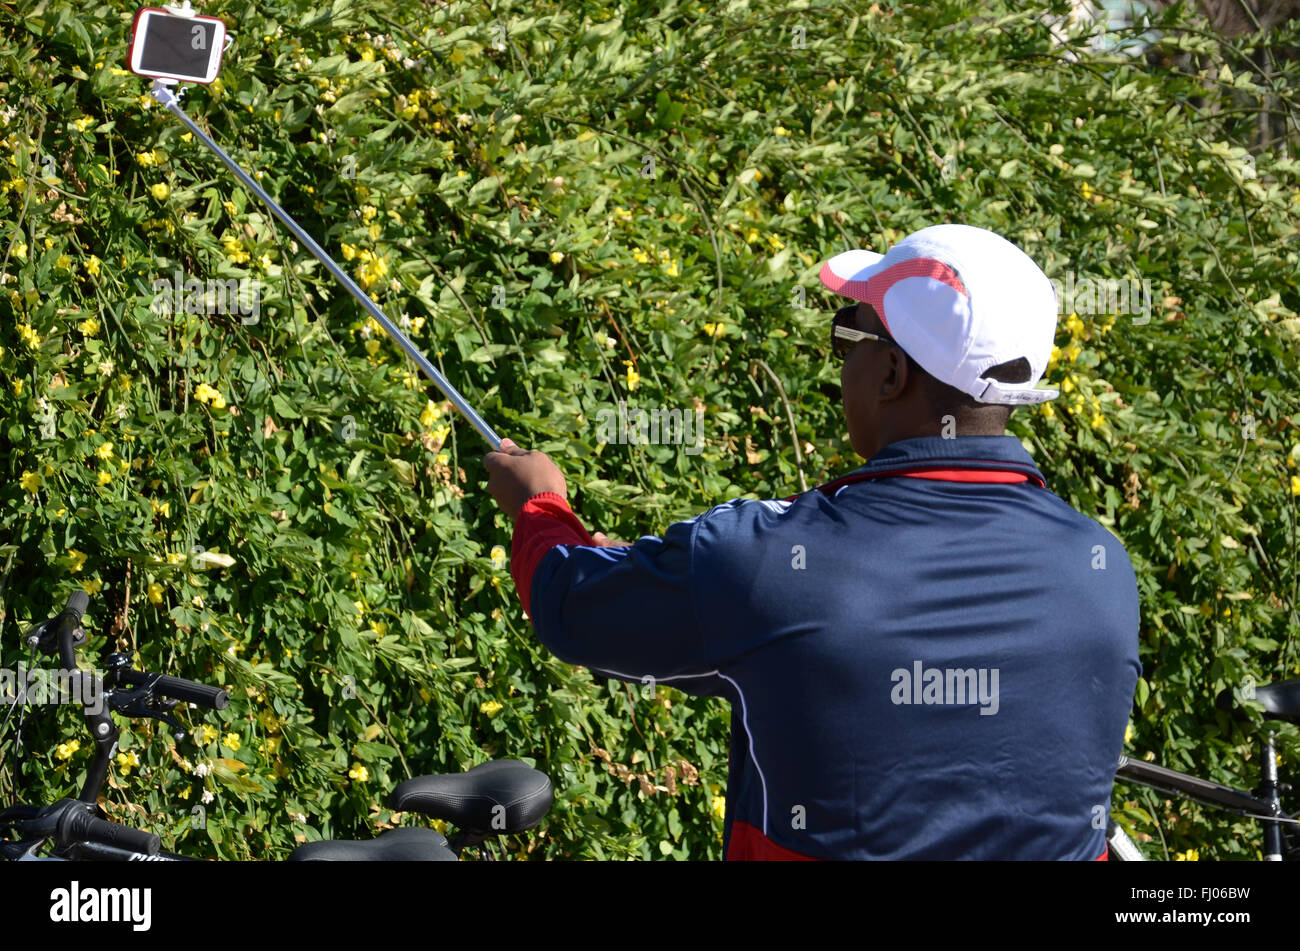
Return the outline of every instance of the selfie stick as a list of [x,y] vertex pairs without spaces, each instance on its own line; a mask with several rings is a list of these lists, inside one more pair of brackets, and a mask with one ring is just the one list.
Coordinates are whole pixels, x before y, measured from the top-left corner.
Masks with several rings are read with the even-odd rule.
[[179,107],[179,98],[183,90],[173,91],[169,86],[174,80],[155,79],[151,92],[155,99],[179,118],[238,178],[250,190],[268,206],[275,215],[345,287],[417,364],[441,392],[474,427],[495,452],[500,450],[500,439],[476,411],[370,298],[337,264],[323,248],[304,230],[218,145]]

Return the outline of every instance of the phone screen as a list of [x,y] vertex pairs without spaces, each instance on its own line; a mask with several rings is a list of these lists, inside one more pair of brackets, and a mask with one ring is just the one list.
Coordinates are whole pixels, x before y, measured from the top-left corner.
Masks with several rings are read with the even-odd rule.
[[213,66],[224,42],[224,24],[211,18],[173,16],[148,9],[142,15],[135,41],[133,69],[141,74],[167,77],[196,82],[210,82],[214,76]]

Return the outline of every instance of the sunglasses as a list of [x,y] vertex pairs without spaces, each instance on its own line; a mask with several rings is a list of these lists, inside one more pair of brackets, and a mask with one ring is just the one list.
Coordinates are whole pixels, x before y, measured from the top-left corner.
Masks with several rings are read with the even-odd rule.
[[853,304],[840,308],[835,314],[832,321],[832,351],[835,357],[841,360],[845,359],[853,344],[865,340],[871,340],[894,344],[893,340],[884,336],[856,329],[847,325],[855,318],[858,305]]

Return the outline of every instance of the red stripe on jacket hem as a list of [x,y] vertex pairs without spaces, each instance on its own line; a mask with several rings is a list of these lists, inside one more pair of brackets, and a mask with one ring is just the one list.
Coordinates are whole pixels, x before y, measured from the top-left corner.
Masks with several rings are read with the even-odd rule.
[[811,857],[800,854],[777,844],[756,828],[742,821],[733,821],[726,861],[819,861]]
[[596,542],[571,509],[563,496],[551,492],[534,495],[525,503],[516,519],[512,537],[511,560],[511,572],[521,604],[531,619],[532,613],[530,599],[532,578],[540,562],[551,549],[559,545],[595,546]]
[[[727,861],[818,861],[820,860],[800,854],[777,844],[756,828],[742,821],[735,821],[732,826],[731,837],[726,857]],[[1101,855],[1092,861],[1108,861],[1108,845]]]

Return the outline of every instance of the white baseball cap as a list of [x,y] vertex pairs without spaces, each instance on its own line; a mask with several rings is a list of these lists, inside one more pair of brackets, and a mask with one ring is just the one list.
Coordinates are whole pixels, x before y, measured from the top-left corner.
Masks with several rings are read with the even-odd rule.
[[[1041,403],[1058,397],[1059,390],[1035,387],[1047,368],[1054,341],[1058,308],[1054,286],[1030,257],[1006,239],[990,231],[962,224],[943,224],[925,228],[905,237],[884,255],[858,248],[836,255],[823,264],[819,278],[830,291],[872,305],[895,342],[929,374],[984,403],[1014,405]],[[1032,368],[1028,383],[1006,383],[982,378],[991,367],[1023,357]]]

